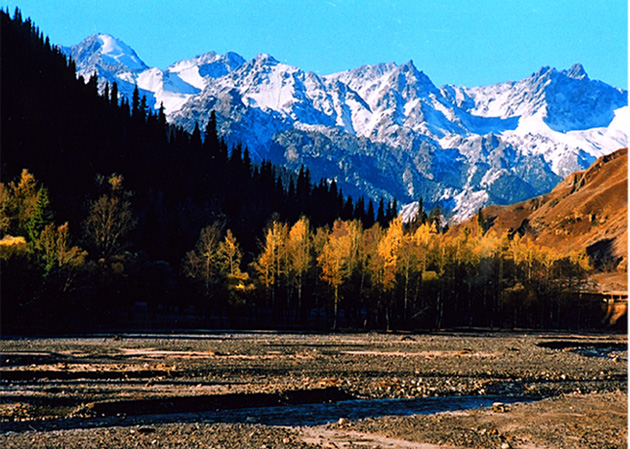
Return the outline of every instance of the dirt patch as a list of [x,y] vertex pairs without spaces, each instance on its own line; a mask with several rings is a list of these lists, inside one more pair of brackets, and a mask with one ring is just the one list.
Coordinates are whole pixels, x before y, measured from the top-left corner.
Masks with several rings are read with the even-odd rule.
[[373,449],[388,448],[413,449],[440,449],[445,447],[432,444],[413,442],[401,439],[392,438],[372,433],[368,433],[355,431],[345,431],[341,429],[333,429],[324,427],[302,428],[299,435],[305,442],[325,448],[345,448],[368,447]]
[[294,430],[242,424],[222,424],[190,423],[188,424],[169,424],[161,425],[145,424],[126,427],[107,427],[91,429],[78,429],[54,431],[45,433],[37,432],[26,432],[18,434],[0,433],[0,446],[7,449],[29,448],[36,449],[131,448],[148,449],[163,448],[196,449],[315,449],[322,446],[309,444],[301,440]]
[[359,351],[344,351],[343,354],[350,355],[357,355],[381,357],[423,357],[427,358],[442,357],[490,357],[495,356],[498,354],[486,353],[482,353],[474,352],[468,348],[456,351],[426,351],[414,352],[392,351],[371,351],[367,350]]

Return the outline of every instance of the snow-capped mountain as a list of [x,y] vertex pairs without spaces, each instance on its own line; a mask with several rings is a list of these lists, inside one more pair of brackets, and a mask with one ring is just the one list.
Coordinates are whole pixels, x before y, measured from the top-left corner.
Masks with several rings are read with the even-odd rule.
[[264,53],[249,61],[232,52],[222,56],[213,52],[176,63],[163,70],[147,67],[130,47],[109,35],[93,35],[77,45],[63,50],[77,61],[78,73],[86,78],[96,71],[102,85],[116,81],[122,95],[131,95],[135,84],[153,108],[163,104],[169,121],[192,131],[196,123],[203,129],[212,110],[216,111],[220,130],[228,142],[246,144],[254,157],[264,158],[297,170],[302,164],[310,168],[313,178],[334,178],[347,194],[396,197],[400,204],[422,197],[425,205],[439,204],[457,220],[464,219],[486,204],[510,204],[550,191],[566,174],[586,168],[598,157],[627,145],[628,104],[626,91],[589,78],[581,64],[560,71],[546,66],[521,81],[471,88],[449,85],[438,87],[410,61],[401,65],[391,63],[364,66],[324,77],[280,62]]
[[212,52],[190,59],[180,61],[163,70],[148,67],[138,56],[134,50],[118,39],[106,34],[96,34],[87,38],[78,45],[62,48],[65,54],[73,58],[77,65],[78,74],[87,79],[96,72],[102,87],[106,82],[117,83],[121,94],[130,98],[135,86],[139,88],[140,94],[146,96],[148,106],[158,108],[163,104],[167,116],[180,109],[187,100],[201,92],[211,79],[220,78],[246,61],[234,52],[221,55]]

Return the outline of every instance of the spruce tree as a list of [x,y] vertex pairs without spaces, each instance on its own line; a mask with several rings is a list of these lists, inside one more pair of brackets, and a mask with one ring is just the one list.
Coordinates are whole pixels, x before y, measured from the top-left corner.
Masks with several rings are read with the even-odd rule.
[[53,215],[50,206],[50,202],[47,190],[41,185],[37,194],[37,198],[33,209],[28,220],[25,225],[25,229],[30,243],[34,248],[38,246],[40,237],[43,230],[48,224],[52,223]]
[[379,201],[379,204],[377,212],[376,221],[384,227],[386,226],[386,220],[385,211],[384,200],[382,197]]
[[110,102],[113,106],[118,106],[118,86],[116,82],[114,81],[111,87]]
[[167,124],[164,107],[163,103],[161,103],[160,106],[158,113],[157,120],[158,126],[161,132],[166,132]]
[[366,214],[366,218],[365,220],[364,227],[367,228],[371,227],[374,223],[375,221],[375,217],[374,204],[372,199],[370,198],[368,202],[368,206]]
[[205,133],[205,137],[204,142],[205,146],[213,152],[219,152],[219,142],[217,126],[216,114],[214,110],[212,110],[208,121],[206,126]]
[[140,99],[139,90],[137,84],[136,84],[133,91],[132,96],[131,110],[132,116],[137,117],[138,114],[140,110]]
[[201,133],[197,123],[195,123],[195,125],[190,141],[190,145],[193,152],[198,152],[201,148],[202,143],[201,140]]
[[142,120],[146,120],[149,113],[149,110],[147,104],[147,100],[145,95],[143,95],[140,100],[138,111],[139,116]]

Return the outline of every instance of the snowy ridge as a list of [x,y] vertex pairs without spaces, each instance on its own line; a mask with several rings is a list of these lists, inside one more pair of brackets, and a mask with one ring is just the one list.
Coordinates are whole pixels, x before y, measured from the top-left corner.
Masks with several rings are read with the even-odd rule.
[[438,204],[457,221],[466,218],[488,203],[508,204],[550,191],[567,174],[588,167],[596,158],[627,145],[628,113],[627,91],[590,79],[580,63],[565,70],[544,67],[522,80],[470,88],[448,85],[439,88],[412,62],[369,65],[325,76],[285,64],[264,53],[248,61],[234,53],[220,55],[213,52],[177,62],[163,70],[146,66],[130,47],[108,35],[95,35],[65,51],[76,60],[79,74],[86,76],[96,71],[102,83],[117,81],[121,95],[131,95],[135,84],[147,98],[150,106],[157,108],[163,103],[169,121],[192,131],[196,123],[203,128],[212,110],[216,111],[220,130],[230,145],[240,142],[248,146],[253,155],[297,170],[302,164],[310,168],[313,178],[335,178],[346,194],[397,197],[399,204],[410,203],[421,196],[428,208]]
[[81,45],[63,49],[67,54],[69,53],[77,63],[77,70],[87,72],[90,76],[95,70],[97,65],[110,72],[117,73],[121,73],[127,71],[131,71],[135,72],[144,70],[149,67],[141,60],[133,49],[120,40],[108,34],[94,34],[83,41]]

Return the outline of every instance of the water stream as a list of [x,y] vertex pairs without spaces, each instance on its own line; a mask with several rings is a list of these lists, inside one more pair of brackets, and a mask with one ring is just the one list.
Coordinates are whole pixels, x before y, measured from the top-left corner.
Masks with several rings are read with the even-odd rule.
[[441,412],[466,410],[491,406],[497,402],[508,404],[518,402],[530,402],[541,398],[502,396],[456,396],[454,397],[436,397],[428,398],[353,400],[316,404],[307,404],[292,406],[267,407],[232,410],[224,410],[213,412],[205,412],[200,415],[204,421],[222,423],[241,423],[296,427],[301,426],[313,426],[336,422],[341,418],[349,420],[356,420],[370,417],[393,416],[406,416],[418,414],[432,414]]

